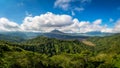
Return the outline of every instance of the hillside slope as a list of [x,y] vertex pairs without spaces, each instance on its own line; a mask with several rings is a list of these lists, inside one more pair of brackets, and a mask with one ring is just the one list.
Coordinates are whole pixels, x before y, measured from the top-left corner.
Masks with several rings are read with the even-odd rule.
[[[119,45],[120,39],[120,34],[116,34],[116,35],[105,37],[94,37],[87,39],[87,44],[83,43],[82,41],[76,40],[59,40],[54,38],[50,38],[44,37],[43,36],[37,37],[33,39],[30,39],[21,43],[16,43],[4,41],[0,41],[0,68],[120,68],[120,43]],[[88,46],[88,41],[94,44],[96,45],[94,46]]]
[[49,38],[41,36],[33,39],[31,39],[26,41],[21,44],[25,44],[23,45],[28,46],[30,47],[27,49],[27,48],[25,49],[30,50],[32,49],[28,49],[32,47],[34,47],[34,51],[47,54],[52,55],[64,53],[70,53],[74,54],[77,53],[81,53],[82,51],[88,49],[86,50],[91,50],[89,49],[93,47],[89,46],[87,46],[87,45],[83,43],[78,40],[60,40],[53,38]]

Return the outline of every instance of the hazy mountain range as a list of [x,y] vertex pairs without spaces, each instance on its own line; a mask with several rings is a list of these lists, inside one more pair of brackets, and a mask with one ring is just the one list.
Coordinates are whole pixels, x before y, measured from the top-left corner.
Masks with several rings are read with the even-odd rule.
[[7,41],[11,40],[9,41],[14,41],[18,42],[26,39],[30,39],[34,38],[38,36],[45,36],[50,38],[65,39],[77,39],[82,40],[80,39],[85,39],[92,36],[108,36],[113,34],[111,33],[104,33],[97,31],[85,33],[64,33],[58,30],[53,30],[53,31],[45,33],[35,32],[0,32],[0,40],[9,40]]

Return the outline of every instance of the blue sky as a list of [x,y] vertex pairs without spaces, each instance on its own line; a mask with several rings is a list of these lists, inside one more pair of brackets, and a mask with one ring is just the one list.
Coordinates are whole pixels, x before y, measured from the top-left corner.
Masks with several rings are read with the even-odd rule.
[[78,22],[85,21],[90,21],[88,22],[93,23],[95,20],[100,19],[102,20],[101,26],[107,25],[107,28],[114,28],[114,27],[116,23],[120,18],[120,0],[0,0],[0,9],[1,7],[0,14],[0,18],[6,18],[10,21],[13,21],[19,25],[23,24],[24,19],[27,17],[32,16],[32,17],[39,16],[42,14],[47,14],[45,13],[50,12],[57,15],[57,14],[60,15],[68,15],[72,17],[72,19],[76,18],[80,21]]

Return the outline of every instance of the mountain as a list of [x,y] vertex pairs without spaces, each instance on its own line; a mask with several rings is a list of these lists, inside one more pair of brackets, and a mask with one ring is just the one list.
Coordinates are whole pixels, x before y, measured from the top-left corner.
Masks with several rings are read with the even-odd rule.
[[25,39],[19,36],[7,35],[9,34],[5,35],[7,34],[0,34],[0,40],[3,40],[11,42],[21,42],[25,40]]
[[53,30],[50,32],[45,33],[35,32],[22,32],[18,31],[14,32],[0,32],[0,40],[6,40],[13,41],[17,41],[17,42],[25,40],[34,38],[38,36],[46,36],[46,37],[59,39],[70,40],[76,39],[81,40],[86,39],[92,36],[101,36],[99,37],[114,35],[111,33],[105,33],[97,31],[93,32],[81,33],[65,33],[58,30]]
[[80,33],[66,33],[73,36],[87,36],[92,37],[96,36],[101,37],[114,35],[114,33],[110,33],[97,31],[91,31],[93,32]]
[[37,32],[24,32],[24,34],[28,37],[25,39],[31,39],[36,37],[39,36],[43,35],[43,33]]
[[15,31],[11,32],[0,32],[0,34],[11,36],[20,37],[25,39],[26,37],[27,39],[27,35],[23,32]]
[[84,39],[88,38],[88,36],[84,36],[78,35],[80,36],[75,36],[65,33],[62,32],[58,30],[53,30],[53,31],[46,33],[40,34],[43,36],[45,36],[51,38],[64,39],[68,40],[75,39],[81,40]]
[[64,33],[60,31],[55,29],[56,30],[52,30],[50,33],[60,34],[64,34]]
[[90,36],[109,36],[114,34],[115,33],[110,33],[98,31],[93,31],[91,32],[84,33],[87,35]]
[[15,31],[11,32],[0,32],[1,35],[0,36],[4,35],[8,37],[12,37],[10,36],[15,37],[19,37],[25,39],[29,39],[34,38],[42,34],[43,33],[35,32],[22,32],[18,31]]
[[3,40],[11,42],[20,42],[24,41],[28,39],[34,38],[40,35],[42,33],[29,32],[21,32],[17,31],[15,32],[0,32],[0,40]]

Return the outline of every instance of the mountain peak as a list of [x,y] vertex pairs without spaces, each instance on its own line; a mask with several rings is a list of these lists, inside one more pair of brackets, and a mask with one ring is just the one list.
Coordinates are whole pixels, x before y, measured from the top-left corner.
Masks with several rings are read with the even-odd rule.
[[55,29],[56,30],[52,30],[51,33],[64,33],[60,31]]

